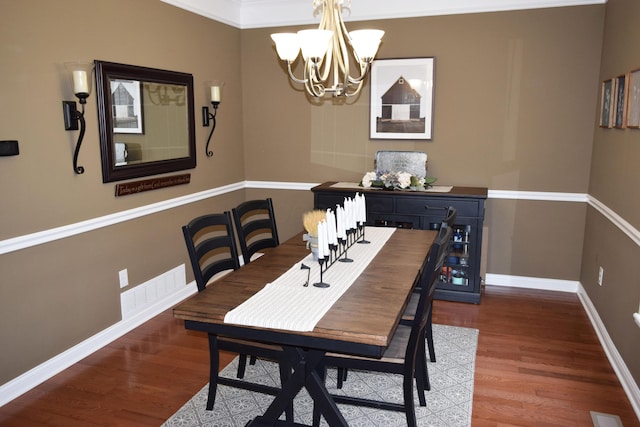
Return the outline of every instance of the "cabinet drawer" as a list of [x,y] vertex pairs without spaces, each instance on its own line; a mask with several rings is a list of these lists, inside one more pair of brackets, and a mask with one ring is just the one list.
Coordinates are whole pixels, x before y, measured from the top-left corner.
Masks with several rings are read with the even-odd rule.
[[413,198],[399,198],[396,202],[396,213],[408,213],[422,215],[444,216],[444,211],[450,206],[457,208],[457,216],[475,217],[480,215],[479,210],[478,202],[473,200],[420,199],[412,197]]
[[[373,195],[366,195],[366,205],[367,213],[377,212],[378,213],[393,213],[393,198]],[[316,193],[316,204],[315,209],[325,209],[330,208],[335,209],[335,205],[343,205],[345,197],[354,197],[355,193],[334,193],[320,194]]]
[[331,208],[335,210],[336,205],[342,205],[347,194],[316,194],[316,204],[315,209],[323,209]]
[[393,213],[393,199],[390,197],[378,196],[374,196],[368,195],[365,197],[366,201],[366,207],[368,213]]

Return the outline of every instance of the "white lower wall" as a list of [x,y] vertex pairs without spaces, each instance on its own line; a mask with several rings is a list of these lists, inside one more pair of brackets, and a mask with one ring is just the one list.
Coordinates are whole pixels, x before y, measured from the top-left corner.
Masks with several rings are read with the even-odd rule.
[[124,335],[142,324],[197,292],[195,282],[186,285],[185,266],[183,264],[123,293],[121,297],[123,319],[119,322],[10,381],[0,386],[0,406],[4,405],[98,350]]

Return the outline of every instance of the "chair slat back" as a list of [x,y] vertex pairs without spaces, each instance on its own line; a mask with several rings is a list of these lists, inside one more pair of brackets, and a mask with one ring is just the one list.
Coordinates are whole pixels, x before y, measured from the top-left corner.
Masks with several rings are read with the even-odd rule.
[[242,203],[232,210],[234,219],[235,227],[237,232],[244,263],[248,264],[255,253],[263,249],[279,246],[279,241],[272,199],[268,198],[263,200],[253,200]]
[[450,227],[452,227],[455,221],[457,214],[457,210],[454,206],[449,206],[445,215],[445,217],[442,222],[444,225],[445,223]]
[[197,286],[199,292],[204,290],[210,280],[219,273],[231,270],[237,270],[240,266],[234,233],[232,227],[231,215],[228,210],[223,213],[209,214],[194,219],[188,224],[182,227],[184,237]]

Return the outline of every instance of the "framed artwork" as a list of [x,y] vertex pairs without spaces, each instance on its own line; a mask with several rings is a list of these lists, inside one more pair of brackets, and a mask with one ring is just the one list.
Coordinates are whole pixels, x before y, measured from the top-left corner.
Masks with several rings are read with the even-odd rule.
[[112,106],[113,128],[113,133],[130,134],[144,134],[143,111],[143,107],[141,95],[141,82],[134,80],[112,79],[110,83]]
[[609,79],[602,82],[601,93],[601,99],[600,120],[599,127],[612,128],[613,110],[613,102],[615,81],[613,79]]
[[613,127],[621,129],[626,127],[627,102],[628,80],[627,75],[622,75],[615,78],[615,103],[614,114]]
[[627,115],[626,126],[629,128],[640,128],[640,68],[629,72],[628,85],[628,89],[627,93],[628,97],[627,108]]
[[370,121],[370,139],[395,139],[432,140],[434,91],[434,57],[420,58],[374,60],[372,64],[371,75]]

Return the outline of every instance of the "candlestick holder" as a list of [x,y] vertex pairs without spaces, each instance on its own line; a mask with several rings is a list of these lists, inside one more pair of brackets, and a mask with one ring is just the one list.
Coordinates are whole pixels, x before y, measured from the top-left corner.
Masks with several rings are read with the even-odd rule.
[[326,288],[330,286],[329,284],[323,281],[323,272],[329,267],[324,267],[325,262],[325,258],[320,258],[319,257],[318,262],[320,266],[320,281],[313,284],[314,287],[322,288]]
[[340,254],[341,256],[344,255],[344,257],[339,258],[338,262],[339,261],[345,263],[349,263],[353,262],[353,259],[349,258],[348,255],[348,247],[350,246],[349,241],[349,233],[347,230],[347,234],[344,239],[339,239],[340,243],[342,246],[342,250]]
[[[313,286],[321,288],[326,288],[330,286],[330,284],[323,281],[323,273],[325,272],[337,261],[345,263],[352,263],[354,260],[348,257],[348,248],[357,243],[371,243],[364,239],[364,226],[362,225],[348,230],[347,229],[344,237],[338,238],[337,244],[329,244],[328,247],[329,250],[327,254],[317,260],[320,267],[320,281],[313,284]],[[302,264],[301,269],[310,268],[303,264]],[[304,286],[308,286],[308,279],[307,282]]]
[[359,239],[357,242],[357,243],[362,244],[370,244],[371,242],[365,239],[365,226],[363,223],[359,223],[358,226],[358,235]]

